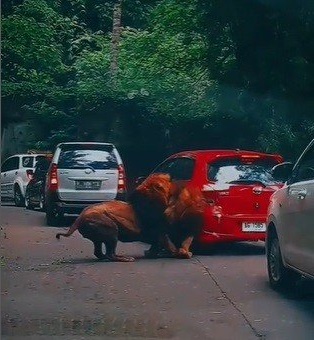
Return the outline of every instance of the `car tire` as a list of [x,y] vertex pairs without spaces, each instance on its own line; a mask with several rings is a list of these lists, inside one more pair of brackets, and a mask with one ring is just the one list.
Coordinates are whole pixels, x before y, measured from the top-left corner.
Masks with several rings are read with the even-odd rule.
[[62,220],[63,214],[54,207],[50,205],[47,205],[46,208],[46,222],[48,226],[58,226]]
[[33,210],[34,207],[33,206],[30,202],[30,199],[28,191],[26,191],[25,196],[25,200],[24,204],[26,208],[26,209],[31,210]]
[[17,184],[14,189],[14,201],[16,206],[19,207],[23,207],[25,202],[24,203],[24,198],[21,191],[20,187]]
[[291,290],[296,287],[296,283],[300,278],[299,274],[284,266],[282,259],[281,251],[279,241],[277,234],[274,231],[269,237],[268,241],[267,250],[267,266],[269,281],[272,288],[276,290]]

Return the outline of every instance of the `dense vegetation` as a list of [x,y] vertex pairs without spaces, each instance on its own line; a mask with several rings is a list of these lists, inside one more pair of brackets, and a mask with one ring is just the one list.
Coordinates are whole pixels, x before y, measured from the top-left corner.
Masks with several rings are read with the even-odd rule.
[[[52,149],[57,142],[69,140],[87,140],[112,141],[119,147],[131,174],[147,171],[169,154],[182,149],[203,148],[242,148],[276,152],[292,159],[314,136],[314,1],[280,0],[159,0],[125,0],[121,1],[83,0],[8,0],[2,2],[2,126],[12,121],[30,119],[41,127],[35,148]],[[121,24],[117,44],[117,70],[112,72],[113,6],[121,5]]]

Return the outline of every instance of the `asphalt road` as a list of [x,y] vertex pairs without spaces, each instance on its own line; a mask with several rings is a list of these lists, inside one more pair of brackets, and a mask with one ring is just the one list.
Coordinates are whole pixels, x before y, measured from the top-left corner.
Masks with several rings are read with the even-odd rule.
[[[143,259],[143,251],[149,247],[142,243],[118,244],[119,253],[135,256],[136,261],[132,263],[119,263],[101,262],[94,258],[92,244],[78,233],[67,239],[56,240],[55,235],[60,228],[46,227],[44,213],[37,211],[30,211],[5,204],[1,209],[1,289],[2,339],[173,339],[240,339],[288,339],[307,340],[314,339],[314,290],[313,283],[301,281],[297,293],[288,295],[280,294],[271,290],[268,285],[263,244],[242,244],[214,247],[207,255],[194,255],[191,260],[166,259]],[[65,222],[65,226],[74,221],[69,216]]]

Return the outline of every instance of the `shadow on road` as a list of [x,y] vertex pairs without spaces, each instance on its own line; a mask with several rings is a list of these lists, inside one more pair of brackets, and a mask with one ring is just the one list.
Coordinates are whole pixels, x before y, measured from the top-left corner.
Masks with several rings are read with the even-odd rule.
[[241,242],[237,243],[225,243],[214,245],[205,246],[200,248],[194,249],[194,255],[208,255],[213,256],[217,255],[222,256],[220,255],[229,256],[235,256],[258,255],[265,255],[265,246],[263,242]]
[[279,292],[280,295],[285,298],[291,300],[314,301],[314,282],[310,280],[302,278],[296,285],[297,286],[291,289],[291,290]]
[[96,258],[76,258],[74,259],[72,258],[70,259],[58,261],[58,264],[70,264],[74,265],[83,264],[90,264],[102,262],[108,262],[104,260],[99,260]]
[[[265,255],[265,246],[264,242],[239,242],[237,243],[225,243],[217,244],[206,246],[198,247],[192,250],[195,255],[208,255],[213,256],[217,255],[234,256],[260,255]],[[71,226],[77,217],[79,215],[65,215],[62,219],[58,226],[62,228],[67,228]],[[143,259],[143,257],[135,257],[136,260]]]
[[55,228],[56,227],[68,229],[73,223],[78,216],[79,215],[65,215],[64,217],[60,218],[60,220],[56,225],[52,226],[47,225],[45,217],[43,215],[43,225],[48,228],[51,227]]

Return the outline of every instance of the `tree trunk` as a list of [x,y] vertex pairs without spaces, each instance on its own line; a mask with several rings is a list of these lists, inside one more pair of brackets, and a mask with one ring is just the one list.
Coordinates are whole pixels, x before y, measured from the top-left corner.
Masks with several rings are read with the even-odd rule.
[[114,88],[116,88],[117,82],[118,63],[119,49],[119,45],[121,30],[121,14],[122,0],[116,0],[113,10],[113,20],[112,41],[111,62],[111,72],[112,84]]

